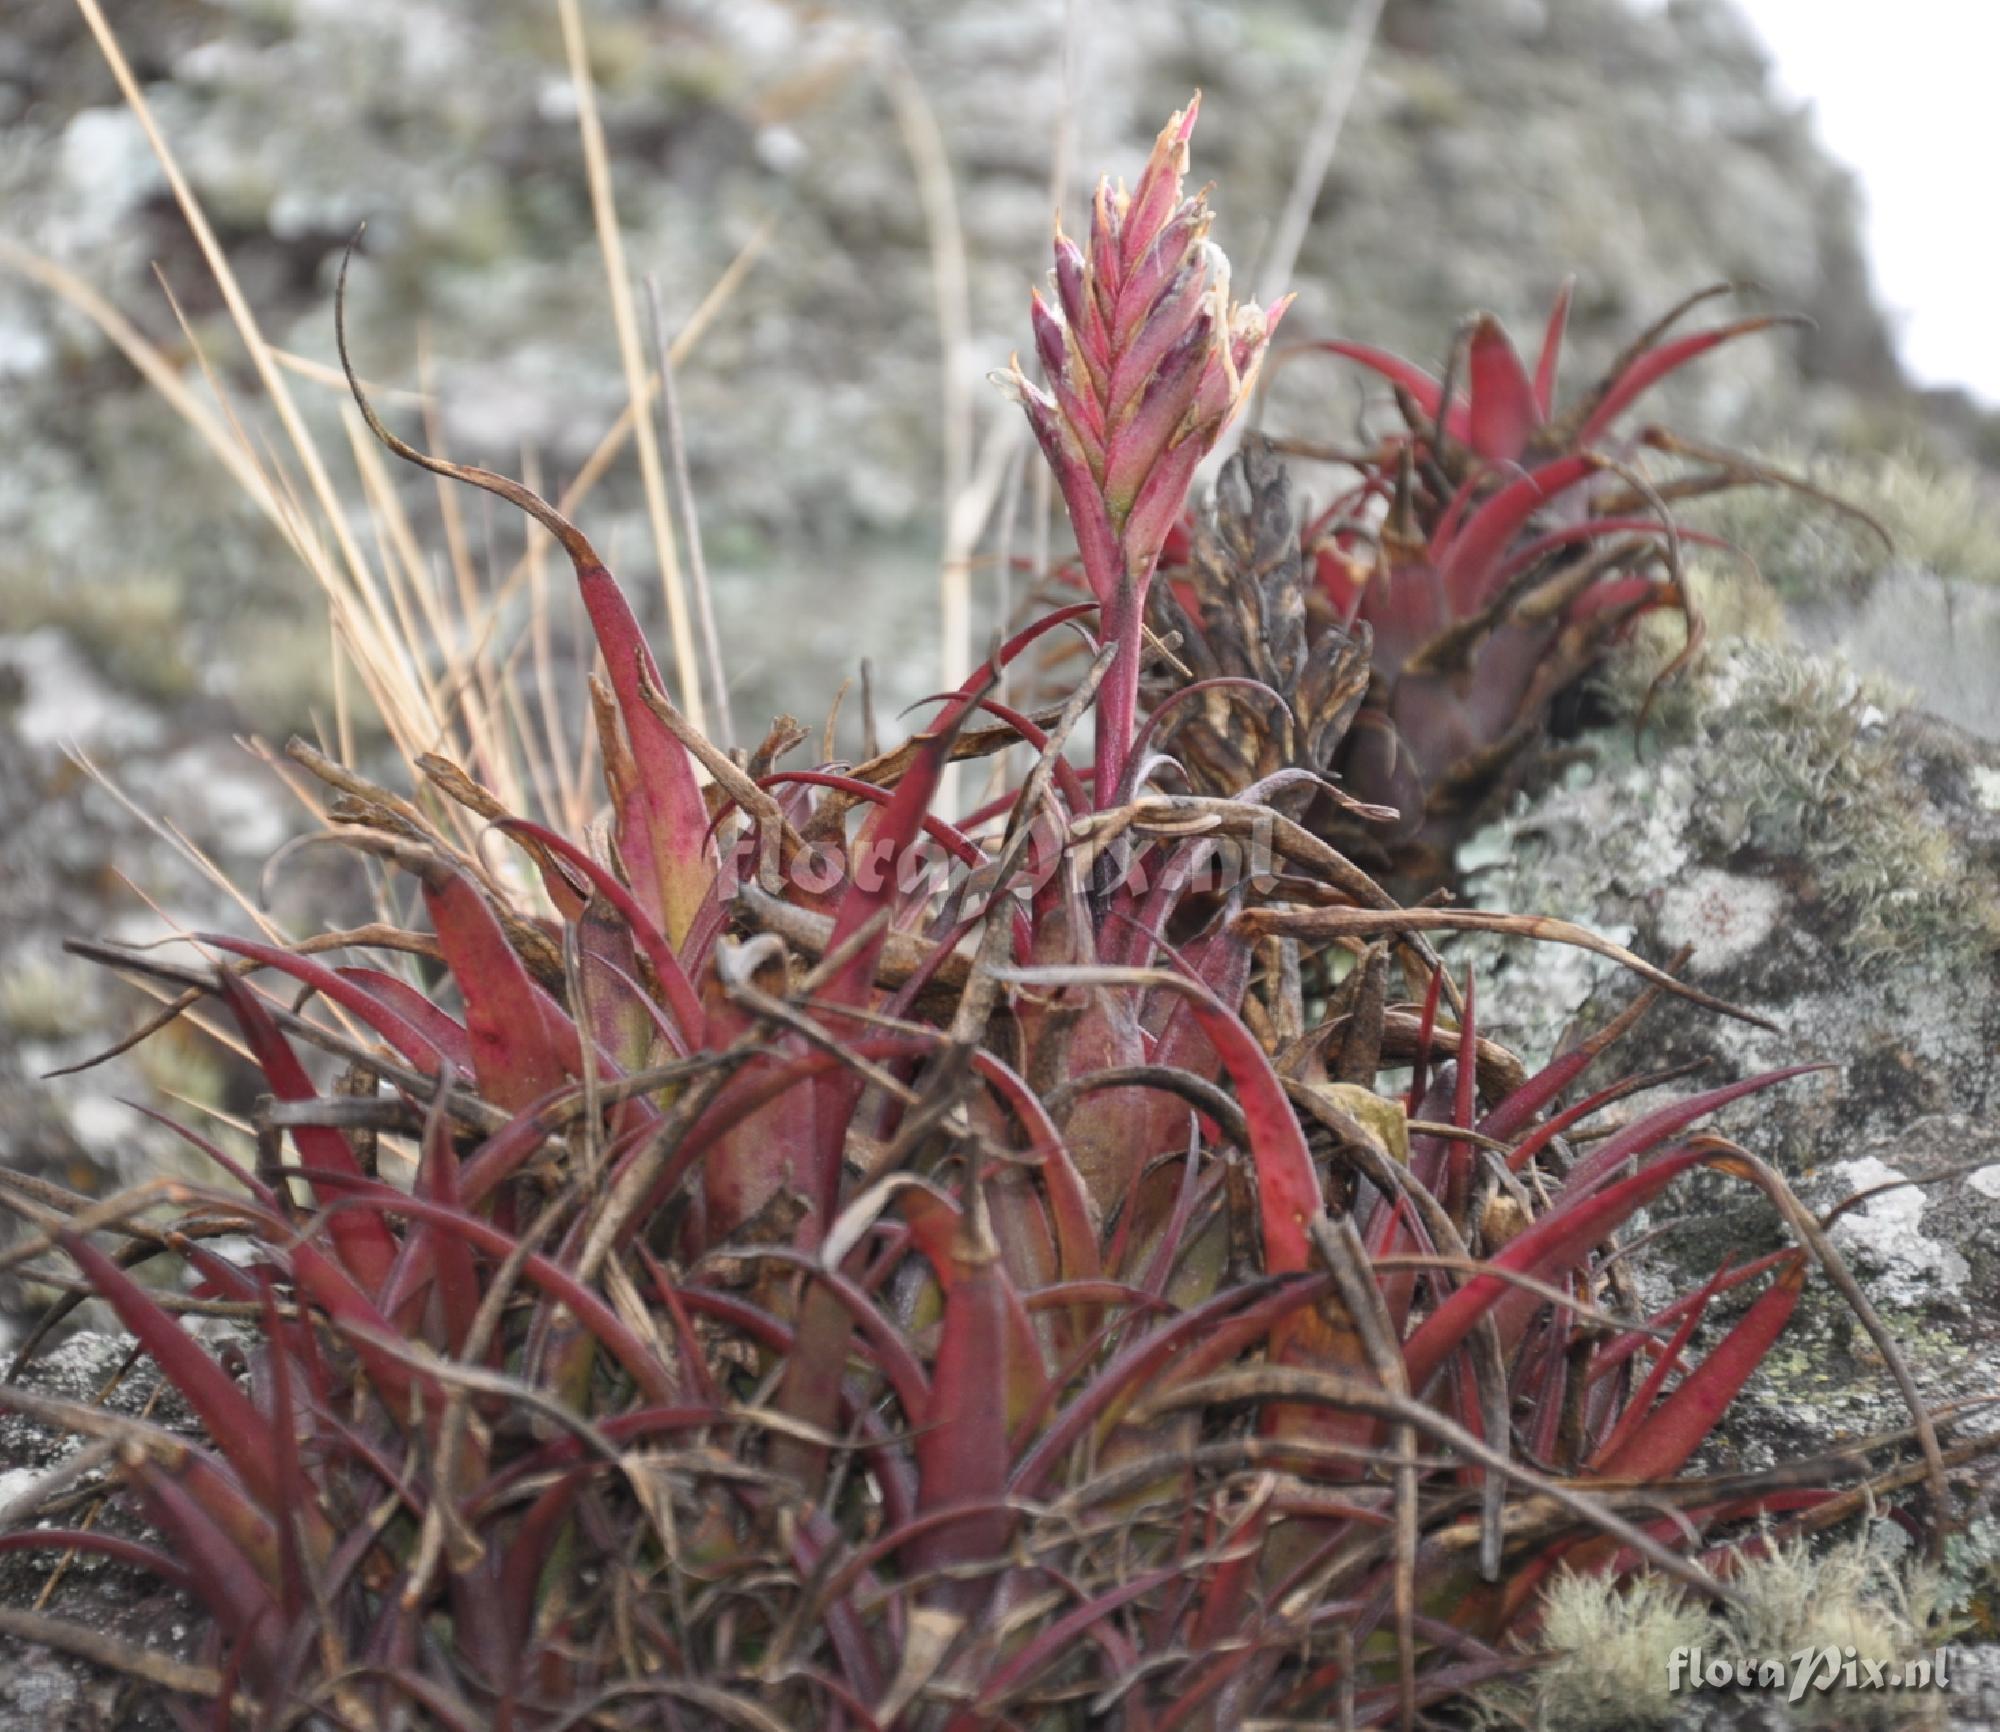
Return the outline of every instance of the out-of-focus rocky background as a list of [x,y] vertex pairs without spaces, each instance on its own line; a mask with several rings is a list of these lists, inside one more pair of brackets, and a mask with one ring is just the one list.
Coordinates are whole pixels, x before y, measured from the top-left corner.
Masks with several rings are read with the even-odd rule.
[[[1852,185],[1774,90],[1759,49],[1725,0],[1390,0],[1299,257],[1288,337],[1359,337],[1440,365],[1459,318],[1484,306],[1529,339],[1561,279],[1576,274],[1572,383],[1687,291],[1726,277],[1815,323],[1731,348],[1672,383],[1660,408],[1683,431],[1777,455],[1870,508],[1897,534],[1894,554],[1782,495],[1743,500],[1710,519],[1758,561],[1713,569],[1719,643],[1631,743],[1636,688],[1609,695],[1616,727],[1476,845],[1471,889],[1492,907],[1551,908],[1658,954],[1692,941],[1702,983],[1785,1020],[1792,1045],[1845,1066],[1730,1121],[1826,1200],[1886,1176],[1972,1175],[1883,1197],[1846,1219],[1846,1242],[1918,1343],[1940,1394],[1954,1367],[1992,1367],[2000,1156],[1991,1128],[2000,1033],[1994,966],[2000,830],[2000,555],[1989,477],[2000,435],[1970,404],[1909,391],[1867,280]],[[1218,240],[1253,283],[1343,42],[1345,7],[1303,0],[589,1],[584,9],[628,256],[678,329],[746,245],[756,256],[678,373],[690,458],[741,728],[784,708],[814,718],[863,654],[874,660],[885,714],[936,686],[944,405],[968,397],[976,444],[1012,413],[982,377],[1026,342],[1025,293],[1044,267],[1059,138],[1072,211],[1098,168],[1132,172],[1164,115],[1202,88],[1196,174],[1217,181]],[[119,1097],[241,1109],[247,1086],[196,1037],[171,1032],[82,1080],[38,1082],[136,1018],[142,1001],[60,953],[64,933],[154,937],[160,918],[241,927],[245,916],[75,761],[79,748],[144,810],[180,827],[250,893],[299,809],[236,737],[328,725],[336,707],[323,604],[302,566],[186,425],[54,280],[61,272],[130,321],[204,402],[217,390],[260,451],[284,449],[196,245],[78,10],[50,0],[0,9],[0,1161],[90,1192],[174,1158],[172,1143]],[[271,342],[313,362],[332,360],[332,281],[348,234],[369,223],[350,313],[361,368],[384,386],[428,385],[437,433],[457,456],[564,481],[626,402],[554,0],[162,0],[110,7],[124,49]],[[1864,1349],[1829,1315],[1767,1398],[1772,1423],[1741,1448],[1792,1449],[1882,1419]],[[1491,957],[1497,1029],[1533,1049],[1620,995],[1600,970],[1536,956]],[[1339,440],[1364,400],[1354,377],[1310,359],[1277,380],[1268,413],[1283,429]],[[583,514],[638,596],[657,596],[644,508],[629,451]],[[931,137],[949,170],[966,265],[965,330],[947,354],[938,319]],[[1664,1058],[1708,1056],[1717,1079],[1778,1056],[1737,1029],[1665,1013]],[[291,378],[346,496],[360,498],[337,392]],[[511,516],[474,500],[464,516],[478,565],[504,572],[523,545]],[[277,914],[318,906],[336,867],[289,864],[271,880]],[[425,552],[443,546],[434,490],[411,476],[405,493]],[[0,1277],[0,1342],[32,1299]]]

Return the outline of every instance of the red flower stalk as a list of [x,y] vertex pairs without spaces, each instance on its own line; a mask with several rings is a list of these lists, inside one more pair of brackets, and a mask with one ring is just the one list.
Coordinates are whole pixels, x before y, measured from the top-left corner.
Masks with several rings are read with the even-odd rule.
[[1058,228],[1054,239],[1053,305],[1037,291],[1032,300],[1036,347],[1049,383],[1039,388],[1015,365],[997,378],[1021,401],[1066,500],[1086,578],[1101,610],[1103,629],[1120,647],[1097,701],[1097,802],[1102,808],[1118,801],[1134,730],[1146,593],[1165,539],[1180,516],[1195,472],[1246,398],[1267,342],[1290,297],[1265,308],[1230,301],[1228,260],[1207,238],[1211,218],[1206,191],[1183,195],[1198,96],[1161,131],[1135,190],[1100,180],[1094,200],[1087,253]]

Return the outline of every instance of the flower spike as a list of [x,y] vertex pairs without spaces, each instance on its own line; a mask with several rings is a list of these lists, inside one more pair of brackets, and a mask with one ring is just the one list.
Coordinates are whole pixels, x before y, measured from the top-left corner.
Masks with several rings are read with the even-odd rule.
[[1185,194],[1190,139],[1199,111],[1199,94],[1161,130],[1135,190],[1099,181],[1086,247],[1056,228],[1050,295],[1030,299],[1035,345],[1048,385],[1031,382],[1017,361],[996,379],[1020,401],[1065,498],[1085,575],[1120,652],[1098,698],[1098,787],[1100,804],[1115,799],[1133,737],[1146,592],[1167,535],[1181,516],[1194,473],[1247,399],[1266,345],[1290,298],[1266,308],[1231,301],[1229,261],[1207,237],[1212,218],[1206,190]]

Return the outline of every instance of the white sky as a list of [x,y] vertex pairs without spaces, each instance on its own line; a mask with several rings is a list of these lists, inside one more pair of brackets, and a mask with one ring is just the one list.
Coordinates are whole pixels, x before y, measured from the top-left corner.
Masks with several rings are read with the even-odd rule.
[[1878,297],[1896,324],[1905,366],[1924,385],[1964,385],[1992,406],[2000,407],[2000,235],[1995,226],[2000,156],[2000,0],[1737,0],[1768,44],[1785,94],[1811,103],[1820,137],[1859,176],[1866,203],[1867,234]]

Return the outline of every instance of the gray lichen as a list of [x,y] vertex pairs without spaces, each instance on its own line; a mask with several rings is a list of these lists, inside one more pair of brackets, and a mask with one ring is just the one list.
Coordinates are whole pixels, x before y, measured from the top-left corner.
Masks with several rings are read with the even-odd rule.
[[[1667,784],[1692,796],[1681,828],[1709,856],[1808,865],[1815,895],[1842,921],[1837,946],[1846,957],[1864,962],[1902,945],[1921,945],[1947,962],[1970,963],[1988,954],[2000,934],[2000,903],[1972,869],[1960,845],[1929,811],[1925,790],[1908,786],[1901,741],[1889,721],[1907,706],[1909,695],[1855,672],[1841,658],[1808,655],[1779,642],[1737,636],[1718,640],[1686,674],[1656,692],[1638,750],[1622,750],[1616,734],[1602,741],[1606,770],[1637,779],[1670,765],[1688,772]],[[1642,642],[1610,669],[1602,685],[1621,718],[1638,716],[1652,687],[1653,646]]]

